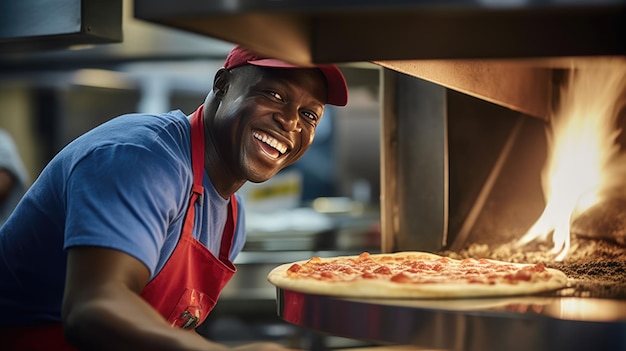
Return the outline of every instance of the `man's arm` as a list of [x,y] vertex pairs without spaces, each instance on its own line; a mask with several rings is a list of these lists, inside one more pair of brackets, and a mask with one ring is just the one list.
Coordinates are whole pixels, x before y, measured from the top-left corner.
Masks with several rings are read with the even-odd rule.
[[[161,315],[139,296],[151,276],[146,266],[132,256],[116,250],[93,247],[75,247],[68,250],[67,276],[63,306],[63,322],[66,339],[82,350],[149,350],[153,351],[166,350],[230,350],[222,345],[211,342],[192,330],[172,328]],[[285,351],[289,350],[280,345],[269,342],[258,342],[231,349],[238,351]]]
[[148,350],[225,350],[224,346],[210,342],[194,331],[172,328],[160,314],[138,295],[151,277],[146,266],[132,256],[116,250],[93,247],[75,247],[68,250],[67,275],[63,307],[63,321],[66,337],[71,343],[83,350],[116,350],[125,349]]

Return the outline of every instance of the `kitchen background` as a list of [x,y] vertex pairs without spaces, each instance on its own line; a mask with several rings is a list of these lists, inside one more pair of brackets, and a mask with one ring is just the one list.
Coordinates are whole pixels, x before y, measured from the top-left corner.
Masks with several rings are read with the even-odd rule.
[[[176,1],[134,0],[140,17],[202,33],[211,33],[304,62],[315,53],[316,62],[341,61],[350,89],[350,105],[345,108],[328,108],[314,145],[304,159],[269,182],[241,189],[247,203],[249,238],[243,253],[236,259],[240,271],[224,291],[216,309],[200,331],[208,337],[228,343],[273,339],[308,351],[359,345],[365,342],[332,337],[284,323],[277,317],[276,292],[266,281],[267,272],[278,264],[318,256],[381,250],[437,250],[444,244],[480,257],[492,245],[514,243],[540,215],[545,204],[541,179],[544,161],[549,154],[546,126],[568,72],[604,64],[603,55],[617,59],[609,64],[624,65],[624,19],[626,0],[483,0],[417,1],[398,0],[326,1]],[[32,179],[63,145],[95,125],[126,112],[159,112],[178,108],[189,114],[201,103],[232,44],[133,20],[131,0],[23,0],[0,2],[0,125],[15,137]],[[574,285],[541,302],[510,300],[496,308],[461,304],[461,308],[427,303],[425,308],[338,299],[301,303],[301,326],[345,336],[455,350],[563,350],[624,349],[624,298],[624,247],[605,246],[607,240],[591,238],[593,245],[579,245],[574,252],[586,260],[561,263]],[[72,27],[74,18],[89,18],[79,35],[53,36],[48,25]],[[535,251],[519,250],[525,259],[545,257],[550,249],[539,243]],[[621,208],[612,206],[606,224],[624,223]],[[205,19],[207,8],[219,8],[221,18]],[[566,171],[568,182],[586,173],[575,170]],[[280,289],[281,307],[293,306]],[[61,44],[84,44],[79,37],[90,37],[95,46]],[[44,40],[24,41],[22,33]],[[591,95],[579,101],[604,101]],[[504,250],[504,259],[520,257]],[[480,253],[461,249],[480,247]]]
[[[237,262],[239,272],[223,293],[220,302],[201,330],[208,337],[228,343],[264,339],[275,340],[309,349],[317,349],[355,344],[351,340],[321,336],[284,323],[276,315],[275,290],[265,279],[270,269],[278,265],[331,251],[331,255],[358,253],[364,250],[375,251],[380,249],[379,213],[380,177],[380,146],[379,67],[369,63],[354,63],[341,66],[347,79],[350,91],[349,106],[341,108],[328,106],[313,145],[303,159],[267,183],[246,186],[241,191],[248,203],[248,242]],[[221,66],[232,44],[214,39],[163,27],[134,19],[132,0],[123,0],[122,5],[123,42],[51,48],[35,47],[17,49],[0,36],[0,127],[13,136],[32,183],[49,160],[66,144],[89,129],[118,115],[131,112],[157,113],[178,108],[189,115],[202,103],[211,86],[214,72]],[[8,25],[5,12],[3,20],[5,33]]]

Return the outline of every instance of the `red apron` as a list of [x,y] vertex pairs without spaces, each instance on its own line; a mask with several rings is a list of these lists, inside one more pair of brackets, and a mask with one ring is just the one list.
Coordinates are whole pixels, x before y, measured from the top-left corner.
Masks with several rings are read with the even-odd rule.
[[[148,283],[140,295],[161,314],[174,327],[193,328],[202,323],[215,305],[221,291],[235,273],[236,269],[229,256],[235,231],[237,212],[237,202],[234,194],[230,197],[229,211],[221,242],[219,258],[215,257],[209,250],[192,236],[195,218],[195,205],[197,200],[201,206],[204,190],[202,184],[204,169],[204,147],[203,106],[199,107],[191,118],[191,149],[194,184],[180,239],[174,251],[162,269],[153,280]],[[47,350],[72,351],[78,350],[70,345],[64,339],[61,322],[47,325],[22,327],[0,328],[0,344],[2,350],[39,351]]]
[[222,289],[232,277],[236,270],[235,265],[228,259],[234,235],[237,215],[237,200],[233,194],[230,199],[229,212],[222,237],[219,258],[215,257],[209,250],[192,236],[195,214],[194,205],[197,200],[202,205],[203,188],[202,181],[204,170],[204,131],[201,105],[193,115],[191,121],[192,164],[194,176],[194,183],[189,206],[180,239],[173,253],[161,271],[142,291],[142,297],[158,310],[161,314],[172,326],[184,328],[193,328],[202,323],[215,305]]

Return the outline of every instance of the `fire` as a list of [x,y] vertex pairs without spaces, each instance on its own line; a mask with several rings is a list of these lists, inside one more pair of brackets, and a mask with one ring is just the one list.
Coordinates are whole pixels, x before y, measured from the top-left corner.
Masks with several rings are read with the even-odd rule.
[[542,173],[542,186],[547,206],[539,218],[516,244],[523,245],[536,239],[547,240],[551,233],[554,246],[552,252],[555,256],[555,260],[562,261],[567,255],[570,248],[570,226],[576,216],[603,200],[603,195],[626,178],[626,157],[620,150],[616,140],[620,132],[616,126],[619,113],[623,104],[623,98],[626,86],[626,62],[607,60],[581,66],[571,70],[568,84],[561,89],[559,106],[550,119],[550,126],[546,129],[548,145],[548,158]]

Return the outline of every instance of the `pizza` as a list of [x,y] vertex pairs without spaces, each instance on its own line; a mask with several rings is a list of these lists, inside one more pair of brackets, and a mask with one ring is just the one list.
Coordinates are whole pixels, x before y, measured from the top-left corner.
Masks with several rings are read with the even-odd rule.
[[542,264],[530,264],[512,263],[488,259],[466,259],[460,260],[425,252],[401,252],[382,254],[372,254],[364,252],[359,255],[321,258],[316,256],[308,260],[280,265],[268,273],[268,281],[279,288],[306,293],[351,297],[386,298],[451,298],[526,295],[555,290],[566,286],[568,279],[564,273],[558,270],[546,267]]

